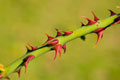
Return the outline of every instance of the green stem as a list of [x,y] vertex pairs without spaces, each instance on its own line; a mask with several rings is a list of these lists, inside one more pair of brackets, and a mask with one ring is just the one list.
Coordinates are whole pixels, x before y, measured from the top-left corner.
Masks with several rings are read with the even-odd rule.
[[[74,39],[78,38],[82,36],[86,36],[85,35],[90,33],[96,30],[96,29],[108,27],[109,26],[113,23],[114,23],[114,21],[118,16],[119,18],[119,14],[116,14],[116,15],[108,17],[108,18],[97,21],[95,24],[82,27],[81,27],[78,29],[74,31],[73,32],[71,35],[65,36],[61,36],[54,38],[58,40],[59,40],[59,44],[63,44],[62,45],[68,42],[73,40]],[[15,61],[11,64],[6,67],[4,72],[2,72],[3,76],[3,78],[4,78],[10,74],[14,72],[17,72],[15,71],[23,66],[23,64],[22,66],[23,61],[26,57],[30,55],[34,55],[36,57],[34,59],[39,56],[48,52],[49,51],[51,51],[54,46],[42,46],[38,48],[38,49],[31,52],[27,53],[23,56]]]

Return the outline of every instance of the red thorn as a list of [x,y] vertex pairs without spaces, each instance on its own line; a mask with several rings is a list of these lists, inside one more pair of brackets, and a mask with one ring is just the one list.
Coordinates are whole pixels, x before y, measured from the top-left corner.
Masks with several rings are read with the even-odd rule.
[[20,78],[21,68],[16,71],[18,74],[19,79]]
[[55,45],[60,41],[58,40],[53,40],[53,41],[42,44],[44,45]]
[[62,35],[60,31],[57,29],[56,28],[57,33],[56,37],[57,37]]
[[82,22],[80,22],[82,27],[85,26]]
[[104,28],[100,28],[94,31],[94,34],[95,32],[98,36],[98,38],[96,44],[96,46],[101,38],[102,38],[104,30],[106,29]]
[[0,74],[0,80],[3,76],[3,74]]
[[33,49],[31,50],[36,50],[38,47],[30,45],[31,44],[27,44]]
[[85,19],[88,20],[88,24],[86,25],[91,25],[97,22],[84,16],[81,16]]
[[66,44],[65,44],[61,47],[64,49],[64,54],[66,51]]
[[96,44],[96,47],[98,43],[101,38],[102,38],[104,30],[102,31],[101,31],[97,33],[98,37]]
[[34,58],[35,56],[34,55],[30,55],[24,59],[25,72],[26,74],[28,64],[30,60]]
[[73,33],[72,31],[61,31],[59,32],[63,32],[65,36],[69,35]]
[[94,21],[98,21],[100,19],[98,18],[97,17],[93,11],[92,12],[92,13],[94,17]]
[[116,13],[109,9],[110,13],[110,16],[116,15]]
[[6,79],[10,80],[11,79],[7,76],[6,75]]
[[61,56],[62,46],[63,45],[59,44],[54,47],[54,48],[56,52],[55,54],[54,61],[56,59],[58,52],[60,57]]
[[46,33],[46,34],[48,38],[47,42],[48,41],[49,41],[55,38],[53,37],[52,37]]

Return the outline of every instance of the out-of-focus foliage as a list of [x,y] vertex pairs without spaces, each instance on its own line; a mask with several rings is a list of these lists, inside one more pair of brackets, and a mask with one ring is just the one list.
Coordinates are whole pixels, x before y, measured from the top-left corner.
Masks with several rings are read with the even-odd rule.
[[[58,28],[64,30],[73,30],[79,27],[80,25],[80,21],[86,23],[88,22],[80,17],[80,16],[84,16],[83,15],[88,17],[93,18],[91,14],[91,10],[95,11],[96,15],[100,18],[103,18],[109,16],[109,11],[108,13],[107,9],[111,9],[116,12],[120,12],[120,10],[115,8],[120,4],[120,0],[65,0],[0,0],[0,63],[7,65],[9,64],[21,56],[25,54],[26,50],[25,47],[26,43],[30,43],[38,46],[42,44],[46,39],[47,38],[44,34],[44,33],[48,33],[54,36],[55,34],[55,28]],[[96,41],[96,37],[98,37],[94,34],[91,35],[87,35],[87,38],[85,42],[79,39],[74,40],[71,42],[67,44],[67,51],[65,55],[64,53],[60,59],[59,57],[54,61],[53,62],[54,52],[49,52],[49,53],[38,58],[34,60],[30,63],[28,68],[28,72],[24,75],[24,69],[22,69],[22,74],[20,80],[120,80],[120,45],[120,35],[119,37],[120,31],[120,25],[115,25],[110,28],[103,33],[105,33],[103,39],[101,40],[96,48],[94,48],[94,45]],[[13,74],[10,76],[12,80],[16,80],[18,79],[17,74]]]

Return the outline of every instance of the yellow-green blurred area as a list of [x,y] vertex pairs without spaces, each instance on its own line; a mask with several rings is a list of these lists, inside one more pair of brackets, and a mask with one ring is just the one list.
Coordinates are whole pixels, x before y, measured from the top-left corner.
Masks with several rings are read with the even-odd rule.
[[[99,18],[102,19],[109,16],[110,15],[107,9],[111,9],[119,14],[120,10],[115,7],[119,5],[120,5],[120,0],[0,0],[0,63],[4,64],[6,66],[25,54],[26,52],[26,43],[29,43],[33,45],[39,46],[45,42],[47,38],[45,35],[45,33],[51,34],[52,36],[56,36],[55,28],[68,31],[74,30],[80,27],[80,21],[86,23],[88,22],[80,17],[81,16],[86,16],[90,18],[93,18],[91,11],[94,11]],[[24,66],[22,69],[21,75],[20,79],[18,78],[17,73],[14,73],[10,75],[11,80],[116,80],[120,80],[120,25],[118,24],[107,29],[104,33],[103,39],[101,39],[97,47],[95,48],[94,48],[97,37],[95,34],[90,34],[86,36],[86,41],[82,41],[81,39],[77,39],[67,43],[67,50],[66,54],[62,54],[62,55],[61,59],[58,55],[57,60],[53,61],[54,54],[54,50],[33,60],[28,66],[28,70],[26,74],[24,74]]]

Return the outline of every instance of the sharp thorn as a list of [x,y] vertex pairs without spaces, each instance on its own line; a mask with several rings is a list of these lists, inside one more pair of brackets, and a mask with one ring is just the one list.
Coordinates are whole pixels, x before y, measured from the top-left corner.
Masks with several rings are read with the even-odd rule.
[[81,16],[85,19],[88,20],[88,24],[86,25],[91,25],[97,22],[84,16]]
[[38,47],[30,45],[31,44],[27,44],[33,49],[31,50],[36,50]]
[[116,13],[109,9],[110,13],[110,16],[116,15]]
[[94,21],[98,21],[100,19],[98,18],[97,17],[93,11],[92,12],[92,13],[94,17]]
[[52,40],[54,41],[44,43],[43,45],[55,45],[60,41],[58,40]]
[[98,43],[101,38],[102,38],[104,30],[101,31],[97,33],[98,37],[96,44],[96,47]]
[[25,72],[26,73],[27,72],[27,68],[29,61],[35,57],[34,55],[30,55],[24,59]]
[[49,41],[55,38],[53,37],[52,37],[46,33],[46,35],[48,38],[47,42],[48,41]]
[[65,36],[69,35],[73,33],[72,31],[61,31],[59,32],[63,32]]
[[56,37],[57,37],[62,35],[60,31],[57,29],[56,28],[57,33]]
[[55,46],[54,49],[56,52],[54,57],[54,61],[56,59],[58,52],[60,57],[61,56],[62,46],[63,45],[59,44]]

